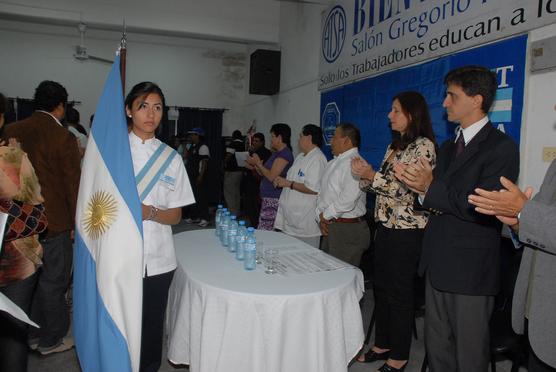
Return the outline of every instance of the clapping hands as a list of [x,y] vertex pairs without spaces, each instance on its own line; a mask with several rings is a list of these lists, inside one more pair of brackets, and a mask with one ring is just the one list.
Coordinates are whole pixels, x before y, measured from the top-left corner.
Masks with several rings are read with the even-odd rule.
[[361,178],[362,179],[373,180],[375,173],[376,173],[371,165],[361,157],[356,157],[351,160],[351,168],[352,174]]

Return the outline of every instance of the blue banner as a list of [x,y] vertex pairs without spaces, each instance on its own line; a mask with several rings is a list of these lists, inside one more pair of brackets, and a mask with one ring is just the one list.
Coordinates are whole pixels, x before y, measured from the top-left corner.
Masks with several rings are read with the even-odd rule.
[[437,141],[440,144],[454,135],[456,124],[447,121],[445,111],[442,105],[445,95],[444,76],[452,69],[470,64],[486,66],[496,72],[499,84],[495,101],[489,115],[494,126],[508,134],[519,144],[523,103],[527,36],[523,35],[496,43],[472,49],[418,65],[390,72],[324,92],[321,96],[321,123],[327,144],[324,149],[326,156],[331,157],[329,139],[333,133],[337,124],[341,122],[350,122],[360,127],[362,140],[360,152],[375,168],[379,167],[387,147],[391,140],[391,132],[387,115],[390,110],[392,97],[403,91],[414,90],[420,92],[427,100]]

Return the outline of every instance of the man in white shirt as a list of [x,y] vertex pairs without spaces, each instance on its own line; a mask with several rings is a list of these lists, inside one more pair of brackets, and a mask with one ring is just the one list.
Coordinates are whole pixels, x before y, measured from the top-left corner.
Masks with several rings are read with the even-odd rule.
[[342,123],[337,127],[331,142],[331,148],[335,158],[329,162],[324,172],[321,184],[321,189],[317,201],[316,214],[323,237],[321,246],[322,250],[338,258],[355,266],[359,265],[362,253],[368,248],[370,239],[370,232],[364,217],[366,213],[366,194],[359,189],[359,181],[351,172],[351,159],[359,157],[358,148],[360,144],[360,133],[357,127],[349,123]]

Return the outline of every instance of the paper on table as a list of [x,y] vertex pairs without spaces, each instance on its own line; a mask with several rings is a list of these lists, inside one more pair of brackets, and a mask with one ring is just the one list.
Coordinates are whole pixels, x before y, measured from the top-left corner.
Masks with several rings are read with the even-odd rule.
[[317,272],[337,270],[352,267],[351,265],[327,254],[319,251],[311,252],[291,252],[283,253],[281,250],[277,261],[277,272],[283,274],[304,274]]
[[[38,328],[40,327],[37,324],[30,320],[25,312],[2,293],[0,291],[0,311],[4,311],[8,313],[14,317],[26,323],[34,326]],[[3,245],[3,239],[4,235],[5,227],[7,220],[8,214],[0,212],[0,252]]]
[[246,160],[249,155],[249,152],[235,152],[235,155],[236,161],[239,167],[245,167],[246,165]]

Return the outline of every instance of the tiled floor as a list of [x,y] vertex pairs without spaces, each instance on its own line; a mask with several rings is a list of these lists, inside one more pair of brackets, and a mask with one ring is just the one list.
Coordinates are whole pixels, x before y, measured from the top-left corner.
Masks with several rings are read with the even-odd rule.
[[[29,353],[29,372],[81,372],[74,349],[63,353],[42,357],[35,353]],[[424,357],[423,330],[423,318],[417,318],[416,323],[417,327],[418,339],[413,342],[408,366],[405,371],[408,372],[420,372],[421,364]],[[381,365],[380,361],[372,364],[353,363],[349,368],[349,372],[375,372]],[[363,305],[363,319],[366,328],[369,320],[373,302],[372,293],[367,293],[364,298]],[[187,367],[175,367],[166,362],[163,362],[160,372],[171,372],[188,371]],[[502,360],[497,363],[497,372],[509,372],[511,368],[511,364],[509,360]],[[184,223],[173,228],[175,233],[194,229],[199,227],[187,225]],[[525,372],[526,368],[521,368],[519,372]],[[283,371],[286,372],[299,372],[297,371]],[[242,372],[240,371],[229,371],[232,372]]]

